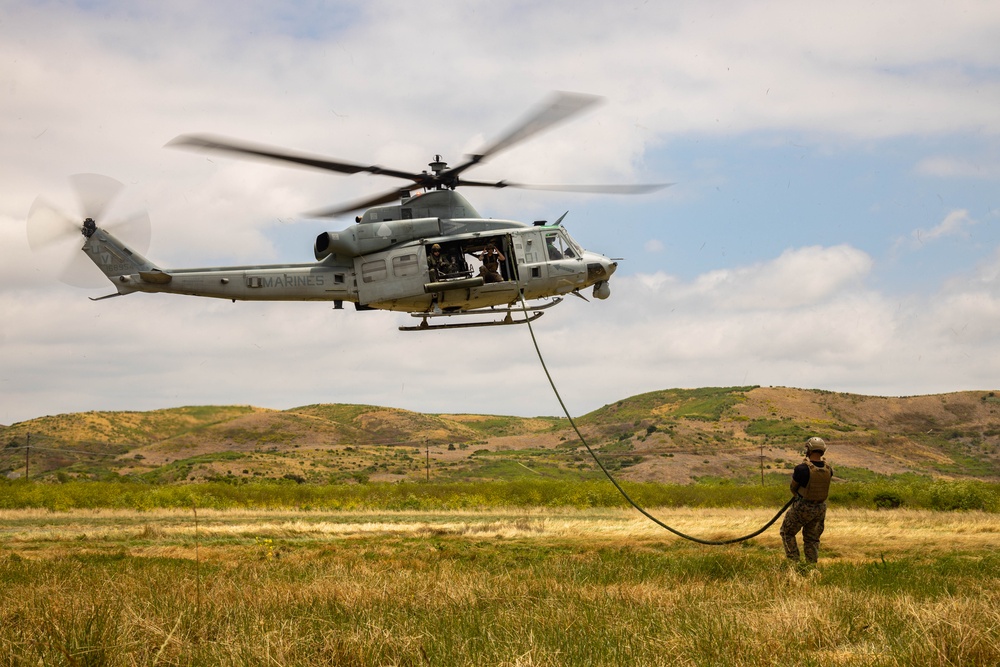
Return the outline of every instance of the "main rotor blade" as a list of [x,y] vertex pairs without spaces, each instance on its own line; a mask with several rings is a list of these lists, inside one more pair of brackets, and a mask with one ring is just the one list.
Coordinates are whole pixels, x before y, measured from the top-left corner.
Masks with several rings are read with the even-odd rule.
[[562,185],[541,185],[517,183],[505,181],[490,182],[459,180],[458,185],[463,186],[504,188],[508,187],[519,189],[562,192],[570,192],[604,194],[646,194],[670,187],[673,183],[649,184],[609,184],[575,185],[570,184]]
[[84,173],[70,176],[69,178],[81,207],[82,212],[85,218],[90,218],[99,221],[108,207],[125,186],[115,179],[101,174]]
[[449,174],[456,175],[473,165],[477,164],[502,151],[566,120],[603,100],[600,96],[586,94],[557,91],[548,101],[493,143],[481,150],[478,154],[472,155],[468,161],[450,170]]
[[418,174],[385,168],[376,165],[368,166],[276,148],[207,135],[181,135],[167,143],[165,147],[198,149],[231,153],[274,160],[341,173],[352,174],[362,172],[385,175],[417,181],[423,176]]
[[359,200],[351,203],[305,213],[306,217],[315,218],[332,217],[378,205],[398,200],[405,194],[412,190],[409,188],[399,188],[363,200]]

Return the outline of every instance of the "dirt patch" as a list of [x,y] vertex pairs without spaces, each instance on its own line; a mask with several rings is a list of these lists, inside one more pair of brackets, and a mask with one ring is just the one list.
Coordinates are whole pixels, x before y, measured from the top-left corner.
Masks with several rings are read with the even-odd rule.
[[825,393],[821,398],[832,414],[841,421],[873,428],[889,429],[895,432],[930,431],[951,428],[959,424],[966,428],[982,428],[1000,422],[1000,404],[986,400],[982,392],[958,392],[953,394],[906,397],[869,397],[845,394]]
[[824,405],[817,403],[815,393],[804,390],[781,387],[758,387],[746,393],[746,401],[733,407],[733,412],[749,419],[766,419],[789,418],[803,420],[831,421],[833,418]]

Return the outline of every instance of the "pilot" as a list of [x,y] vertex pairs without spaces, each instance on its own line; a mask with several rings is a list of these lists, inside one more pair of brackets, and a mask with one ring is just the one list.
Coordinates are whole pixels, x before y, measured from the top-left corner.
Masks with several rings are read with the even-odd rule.
[[482,262],[479,273],[486,283],[492,283],[503,282],[503,277],[499,274],[500,262],[505,262],[506,258],[497,248],[494,242],[490,241],[477,258]]
[[555,234],[546,234],[545,239],[547,253],[550,260],[558,260],[563,258],[563,254],[555,245]]

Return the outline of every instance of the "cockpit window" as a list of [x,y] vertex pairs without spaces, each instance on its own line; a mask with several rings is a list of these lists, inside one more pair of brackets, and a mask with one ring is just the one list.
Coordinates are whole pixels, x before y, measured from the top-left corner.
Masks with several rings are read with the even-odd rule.
[[548,256],[550,260],[561,259],[566,258],[571,259],[581,256],[581,250],[563,230],[545,233],[545,243]]
[[572,239],[567,231],[563,230],[562,235],[566,243],[566,248],[565,253],[567,257],[582,257],[583,252],[581,247]]
[[563,256],[558,234],[554,232],[544,234],[545,242],[548,258],[548,259],[553,260],[563,259]]

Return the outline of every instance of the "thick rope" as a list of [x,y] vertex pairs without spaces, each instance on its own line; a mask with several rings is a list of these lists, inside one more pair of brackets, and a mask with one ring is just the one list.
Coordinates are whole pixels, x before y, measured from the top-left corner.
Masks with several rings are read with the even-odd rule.
[[690,541],[706,545],[725,545],[745,541],[764,533],[789,508],[794,501],[794,496],[781,508],[773,518],[757,531],[741,537],[724,540],[707,540],[691,536],[672,528],[655,517],[633,500],[606,468],[584,438],[567,409],[549,372],[541,352],[529,317],[523,291],[519,291],[519,295],[529,331],[539,360],[551,387],[563,411],[576,434],[588,452],[608,479],[631,506],[654,523],[677,536]]

